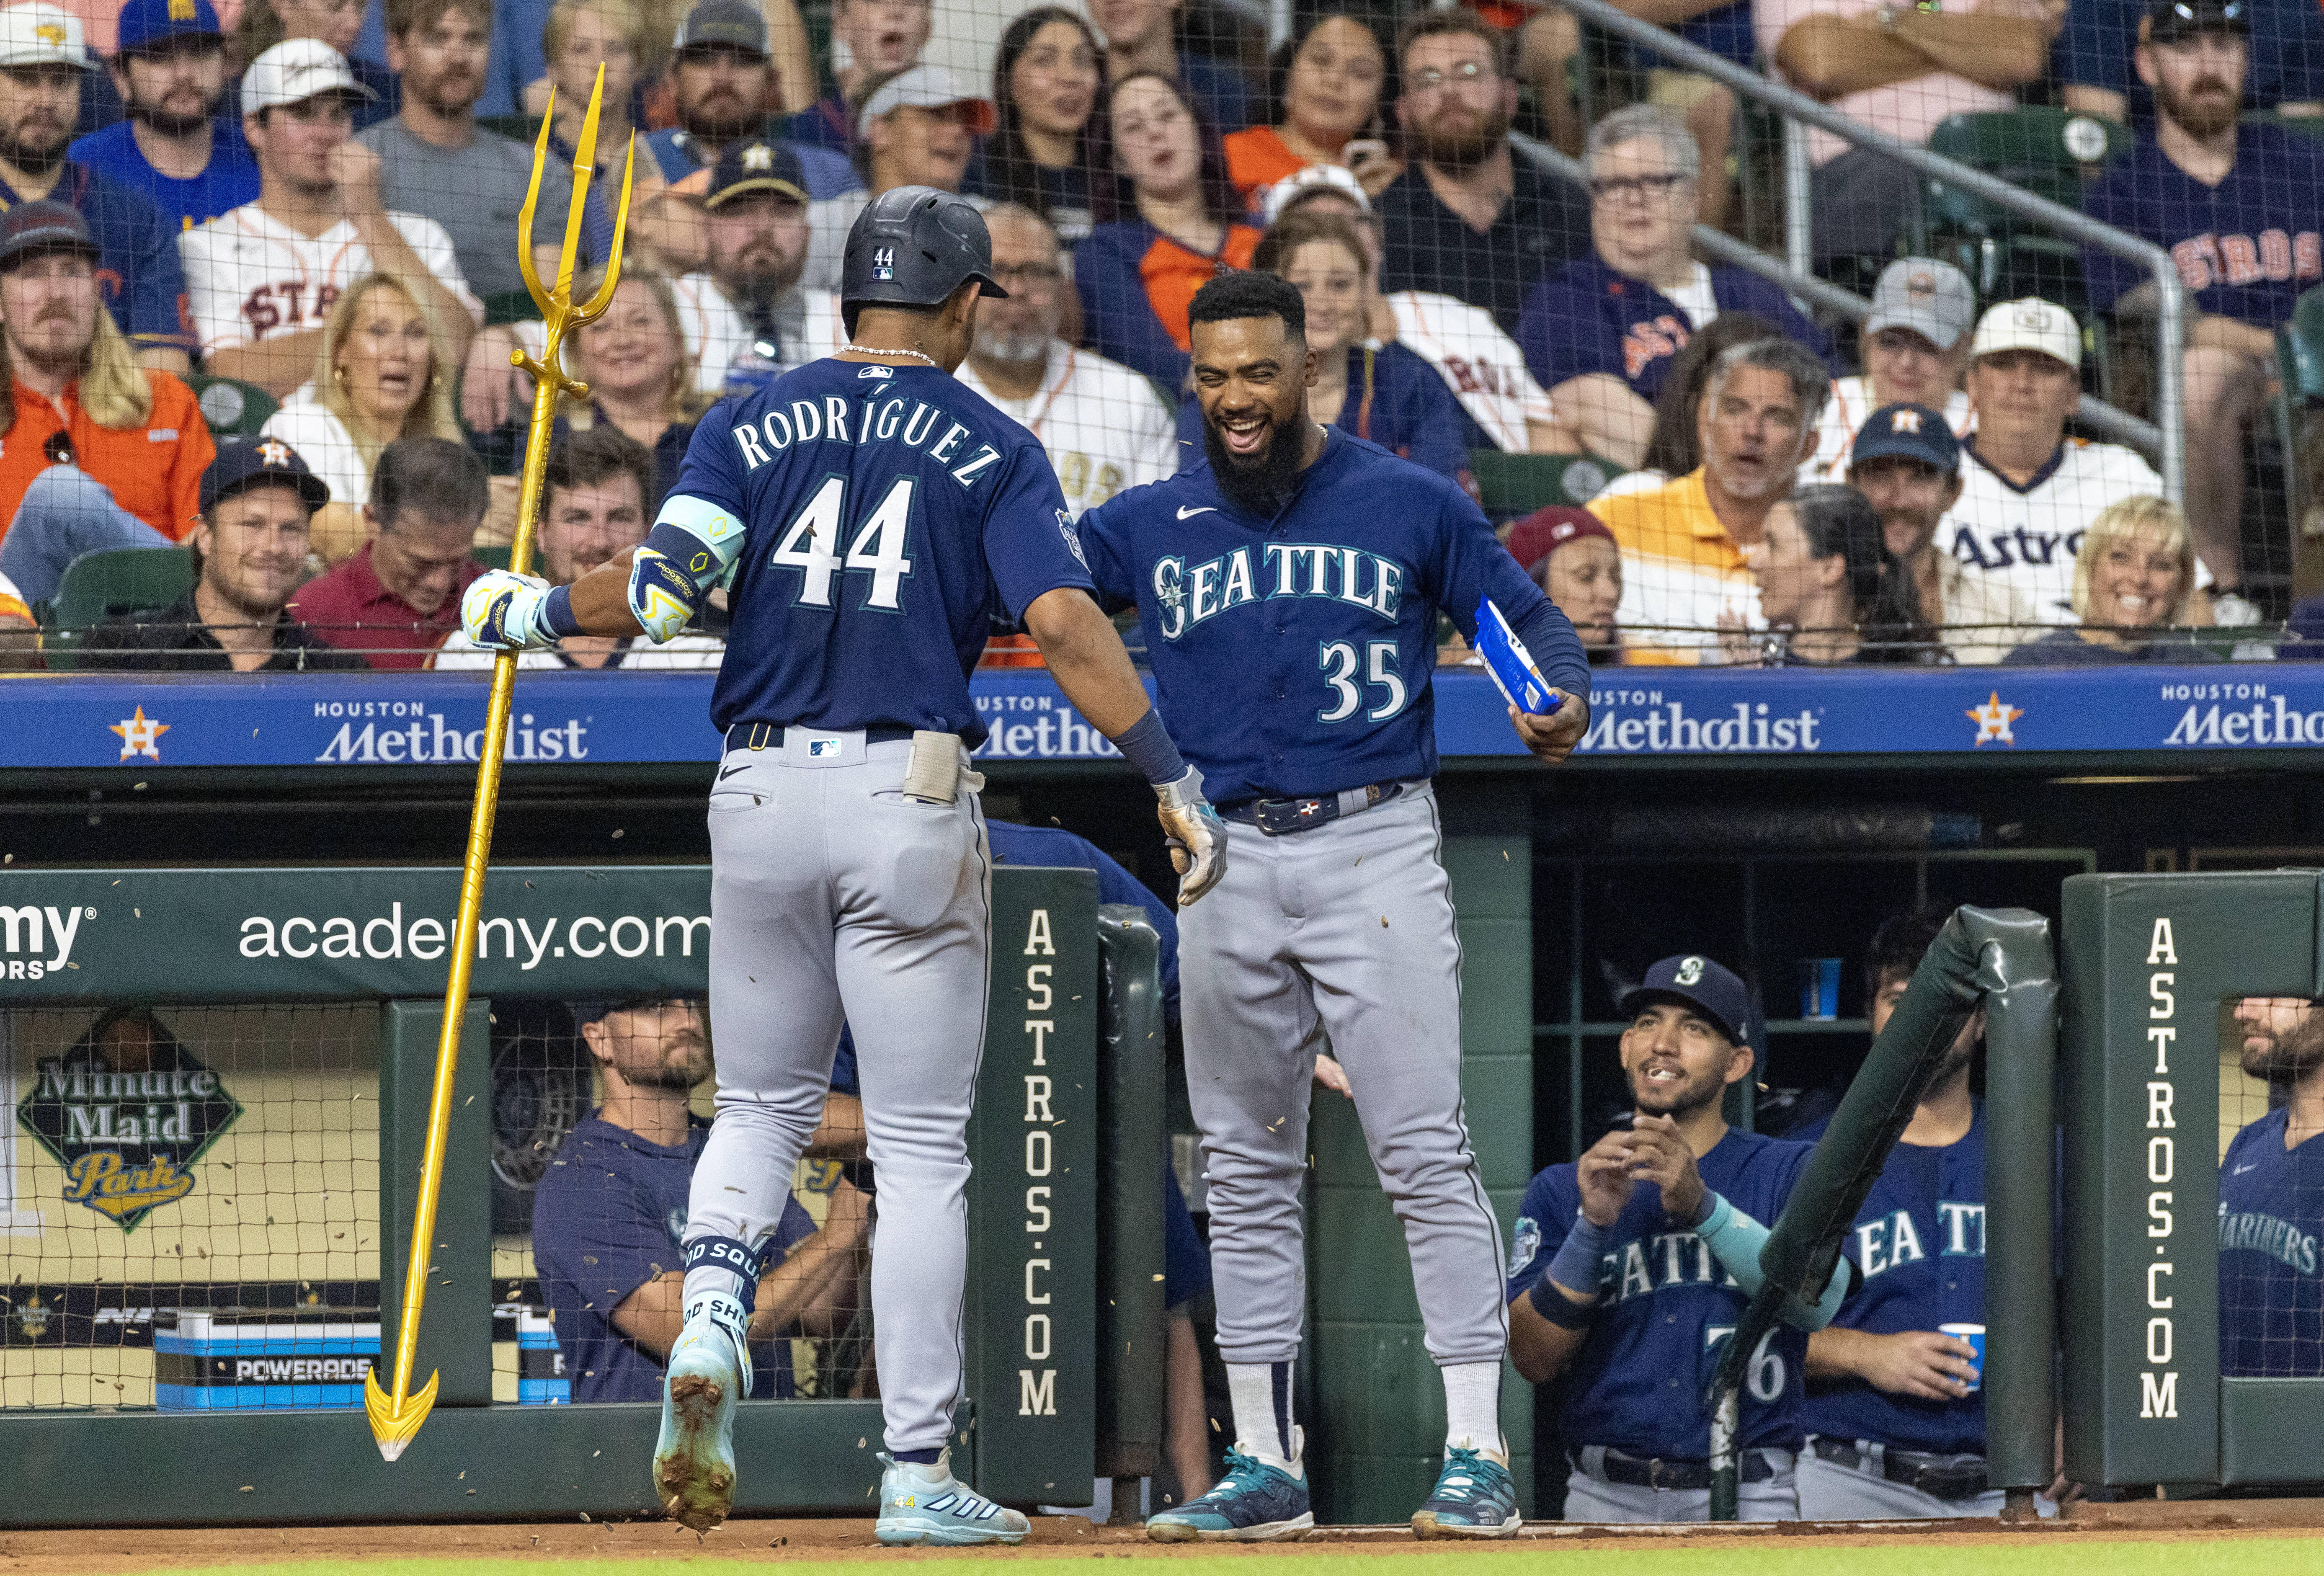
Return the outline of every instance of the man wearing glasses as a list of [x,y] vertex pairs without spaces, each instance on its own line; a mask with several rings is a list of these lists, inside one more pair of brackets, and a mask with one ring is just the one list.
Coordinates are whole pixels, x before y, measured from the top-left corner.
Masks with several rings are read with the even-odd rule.
[[1418,290],[1443,293],[1491,312],[1503,332],[1514,334],[1528,290],[1552,270],[1582,253],[1588,235],[1585,196],[1570,183],[1512,155],[1508,134],[1517,101],[1517,85],[1508,71],[1504,37],[1472,10],[1421,10],[1404,24],[1397,41],[1403,93],[1395,105],[1411,159],[1404,171],[1374,202],[1387,241],[1379,287],[1386,293]]
[[1065,281],[1057,236],[1042,217],[1016,204],[1000,204],[985,211],[992,242],[995,279],[1009,295],[980,302],[973,346],[956,377],[1040,438],[1074,517],[1125,490],[1168,477],[1178,471],[1175,419],[1149,381],[1120,364],[1072,346],[1058,336],[1071,287]]
[[1588,452],[1634,468],[1644,456],[1654,425],[1653,403],[1673,359],[1692,335],[1724,311],[1751,311],[1780,325],[1785,336],[1832,364],[1828,341],[1776,286],[1733,267],[1710,267],[1692,257],[1689,243],[1697,215],[1698,156],[1695,143],[1675,110],[1638,104],[1607,115],[1591,132],[1584,158],[1591,176],[1592,256],[1575,262],[1536,288],[1526,302],[1517,336],[1534,377],[1549,392],[1559,420]]

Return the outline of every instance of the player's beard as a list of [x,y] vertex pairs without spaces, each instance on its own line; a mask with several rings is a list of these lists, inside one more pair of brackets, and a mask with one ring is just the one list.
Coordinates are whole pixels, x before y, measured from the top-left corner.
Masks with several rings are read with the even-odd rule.
[[1289,425],[1270,420],[1266,444],[1251,456],[1239,456],[1228,449],[1213,421],[1205,414],[1203,424],[1206,456],[1220,490],[1239,510],[1257,519],[1272,520],[1288,503],[1299,484],[1304,456],[1304,433],[1308,422],[1304,399]]
[[2188,135],[2199,140],[2209,140],[2236,124],[2241,112],[2240,87],[2214,75],[2196,78],[2184,95],[2159,82],[2154,89],[2159,112],[2180,126]]
[[1436,124],[1446,118],[1443,112],[1414,131],[1412,137],[1414,153],[1422,162],[1459,174],[1474,169],[1505,141],[1509,128],[1509,117],[1497,104],[1468,124],[1471,129],[1439,132]]
[[1723,1098],[1725,1087],[1723,1070],[1708,1071],[1702,1074],[1684,1076],[1676,1084],[1655,1084],[1645,1081],[1643,1066],[1629,1075],[1634,1107],[1641,1114],[1681,1119]]
[[666,1061],[622,1071],[622,1077],[632,1088],[680,1093],[689,1091],[708,1076],[710,1069],[706,1046],[696,1040],[688,1045],[684,1055],[675,1061]]
[[2324,1008],[2312,1007],[2300,1021],[2283,1034],[2266,1034],[2264,1046],[2255,1050],[2247,1046],[2240,1053],[2241,1068],[2246,1075],[2273,1082],[2300,1077],[2324,1063]]

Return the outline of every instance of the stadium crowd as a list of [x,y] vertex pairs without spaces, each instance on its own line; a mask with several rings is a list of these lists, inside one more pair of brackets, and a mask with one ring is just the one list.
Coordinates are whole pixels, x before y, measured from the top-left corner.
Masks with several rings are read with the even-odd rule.
[[[1308,9],[1264,61],[1230,18],[1158,0],[950,13],[920,0],[375,0],[369,11],[269,0],[17,0],[0,18],[0,622],[11,667],[40,667],[42,646],[158,666],[473,665],[451,631],[455,592],[508,550],[531,388],[509,355],[543,344],[512,245],[542,114],[550,117],[542,212],[563,214],[584,102],[602,69],[608,97],[584,216],[585,264],[606,256],[625,133],[641,134],[628,254],[613,309],[565,350],[591,395],[558,419],[548,519],[572,518],[546,567],[568,577],[650,528],[702,412],[845,343],[835,289],[846,228],[873,194],[914,182],[966,193],[986,208],[1010,301],[987,304],[964,378],[1043,439],[1075,512],[1204,458],[1188,370],[1188,301],[1220,270],[1262,269],[1296,284],[1307,305],[1317,418],[1463,482],[1529,570],[1588,625],[1596,662],[1655,665],[2202,662],[2324,651],[2324,597],[2296,604],[2295,526],[2264,500],[2313,493],[2315,452],[2277,355],[2324,265],[2324,29],[2301,0],[1992,0],[1969,10],[1838,0],[1630,0],[1625,9],[1895,137],[1958,153],[1982,117],[2059,114],[2087,212],[2171,250],[2192,305],[2183,346],[2185,508],[2169,503],[2153,464],[2083,421],[2086,393],[2141,409],[2158,300],[2139,266],[2104,249],[2024,237],[2001,264],[1937,225],[1928,183],[1896,161],[1818,130],[1809,139],[1816,271],[1870,297],[1861,321],[1818,320],[1768,277],[1702,253],[1697,226],[1750,231],[1753,143],[1729,87],[1583,29],[1557,5]],[[189,548],[174,605],[123,605],[96,559],[62,597],[77,560],[117,548]],[[263,570],[221,568],[227,502],[283,516]],[[717,610],[696,638],[650,665],[716,666]],[[630,665],[595,650],[556,654],[573,667]],[[997,630],[993,663],[1038,660]]]

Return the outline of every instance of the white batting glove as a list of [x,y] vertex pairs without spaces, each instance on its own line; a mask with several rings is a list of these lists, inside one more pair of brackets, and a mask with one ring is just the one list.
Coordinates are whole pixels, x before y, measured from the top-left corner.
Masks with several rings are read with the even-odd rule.
[[554,644],[556,639],[540,628],[540,612],[550,588],[544,579],[502,569],[490,569],[473,582],[462,597],[462,628],[470,641],[481,649],[494,650],[545,649]]
[[1182,878],[1177,907],[1189,907],[1219,882],[1226,871],[1227,840],[1223,822],[1204,796],[1204,783],[1198,770],[1190,766],[1183,778],[1154,787],[1159,802],[1158,815],[1174,865]]

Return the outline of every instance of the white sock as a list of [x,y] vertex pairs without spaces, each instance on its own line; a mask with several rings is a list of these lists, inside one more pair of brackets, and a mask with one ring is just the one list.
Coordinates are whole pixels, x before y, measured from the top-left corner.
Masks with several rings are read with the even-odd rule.
[[1276,1363],[1226,1363],[1233,1414],[1237,1431],[1236,1447],[1265,1463],[1300,1477],[1302,1470],[1296,1463],[1298,1442],[1292,1419],[1290,1395],[1292,1364],[1286,1361]]
[[1448,1423],[1446,1449],[1475,1449],[1507,1465],[1507,1449],[1498,1421],[1502,1363],[1496,1361],[1444,1365],[1441,1369],[1446,1395]]

